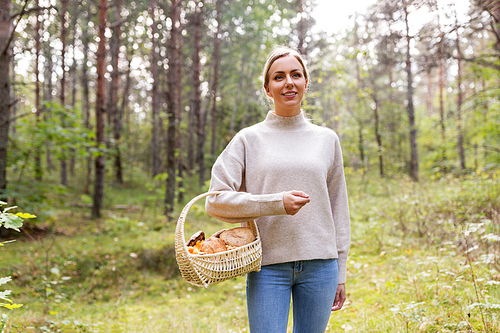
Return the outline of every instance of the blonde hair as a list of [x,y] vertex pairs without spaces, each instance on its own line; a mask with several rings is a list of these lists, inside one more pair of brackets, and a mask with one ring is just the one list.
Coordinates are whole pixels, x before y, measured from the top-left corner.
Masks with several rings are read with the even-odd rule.
[[308,73],[307,68],[302,57],[298,51],[292,48],[284,46],[278,46],[268,55],[265,66],[263,72],[263,83],[264,87],[268,87],[269,83],[269,71],[273,63],[278,59],[288,56],[292,56],[296,58],[299,62],[303,68],[304,77],[308,83],[309,81],[309,77]]

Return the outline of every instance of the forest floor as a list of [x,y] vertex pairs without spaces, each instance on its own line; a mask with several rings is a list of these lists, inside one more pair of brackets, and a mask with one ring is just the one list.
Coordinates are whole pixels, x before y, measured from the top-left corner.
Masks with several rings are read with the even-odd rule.
[[[5,332],[249,332],[245,304],[245,276],[203,289],[190,286],[179,276],[174,253],[174,233],[176,220],[168,222],[161,215],[161,196],[154,193],[136,200],[138,188],[113,186],[107,195],[107,204],[102,220],[89,220],[89,209],[80,205],[86,198],[66,192],[65,204],[54,208],[54,218],[45,234],[22,235],[0,250],[0,277],[12,276],[13,280],[1,287],[12,290],[11,299],[23,307],[3,312],[9,316]],[[384,179],[347,172],[352,226],[352,244],[349,258],[347,284],[348,299],[343,309],[332,314],[327,332],[500,332],[500,173],[489,173],[412,183],[406,179]],[[186,236],[203,229],[208,235],[225,225],[204,215],[203,202],[191,208],[186,224]],[[111,203],[125,203],[130,209],[124,209]]]

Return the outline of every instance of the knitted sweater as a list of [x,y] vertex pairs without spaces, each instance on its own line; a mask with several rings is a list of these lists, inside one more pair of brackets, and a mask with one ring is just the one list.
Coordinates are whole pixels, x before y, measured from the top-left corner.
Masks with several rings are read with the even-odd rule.
[[[338,258],[339,270],[339,283],[346,283],[346,268],[350,239],[350,229],[348,200],[343,168],[343,161],[339,139],[336,133],[330,129],[314,125],[306,119],[302,113],[293,117],[281,117],[269,111],[265,121],[246,128],[237,133],[217,159],[213,167],[210,187],[210,191],[224,191],[220,195],[207,197],[206,210],[208,214],[220,220],[235,223],[255,220],[260,232],[263,252],[262,265],[305,260]],[[295,216],[287,215],[283,202],[283,193],[291,190],[299,190],[309,195],[310,201]]]

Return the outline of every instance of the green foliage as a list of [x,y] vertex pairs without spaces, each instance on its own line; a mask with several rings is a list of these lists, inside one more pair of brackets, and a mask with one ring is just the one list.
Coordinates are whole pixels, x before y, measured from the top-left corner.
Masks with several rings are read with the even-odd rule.
[[[0,213],[0,228],[12,229],[19,232],[21,227],[23,223],[23,219],[29,219],[34,218],[37,216],[27,213],[19,212],[15,214],[8,212],[18,207],[14,206],[2,209]],[[0,291],[0,307],[6,308],[10,310],[19,308],[23,305],[14,303],[8,296],[11,294],[11,290]],[[0,322],[0,332],[3,332],[4,327],[7,320],[7,316],[3,313]],[[12,280],[10,276],[6,277],[0,278],[0,286],[6,284]],[[0,206],[4,206],[8,204],[0,200]],[[3,247],[5,243],[9,243],[5,241],[0,243],[0,247]]]
[[[494,333],[500,328],[499,260],[500,256],[499,204],[500,178],[497,173],[482,173],[461,178],[450,177],[432,180],[416,184],[405,178],[380,180],[373,174],[346,168],[351,210],[352,243],[348,266],[348,300],[343,310],[332,315],[327,332],[462,332],[468,330]],[[180,278],[175,260],[174,245],[174,223],[167,222],[155,207],[159,202],[148,199],[152,185],[142,181],[143,187],[110,186],[110,195],[119,202],[129,197],[139,197],[143,203],[140,211],[107,208],[105,217],[99,221],[88,220],[86,211],[66,205],[59,207],[55,227],[61,235],[50,235],[36,242],[19,242],[7,248],[0,263],[0,268],[16,272],[12,284],[23,303],[31,306],[18,309],[7,325],[15,331],[30,328],[55,332],[59,330],[75,332],[143,331],[152,332],[191,332],[195,331],[248,332],[245,305],[245,277],[239,278],[205,289],[192,288]],[[200,203],[192,208],[186,223],[186,235],[203,229],[207,234],[228,226],[208,217]],[[188,198],[199,192],[186,180]]]

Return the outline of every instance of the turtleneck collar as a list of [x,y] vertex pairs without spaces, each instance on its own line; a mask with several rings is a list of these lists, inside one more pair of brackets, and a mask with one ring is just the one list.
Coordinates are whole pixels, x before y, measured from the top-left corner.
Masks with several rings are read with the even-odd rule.
[[274,129],[289,130],[295,130],[300,129],[308,125],[309,121],[305,118],[304,111],[295,116],[287,117],[280,116],[271,111],[269,111],[266,118],[264,122],[265,125]]

